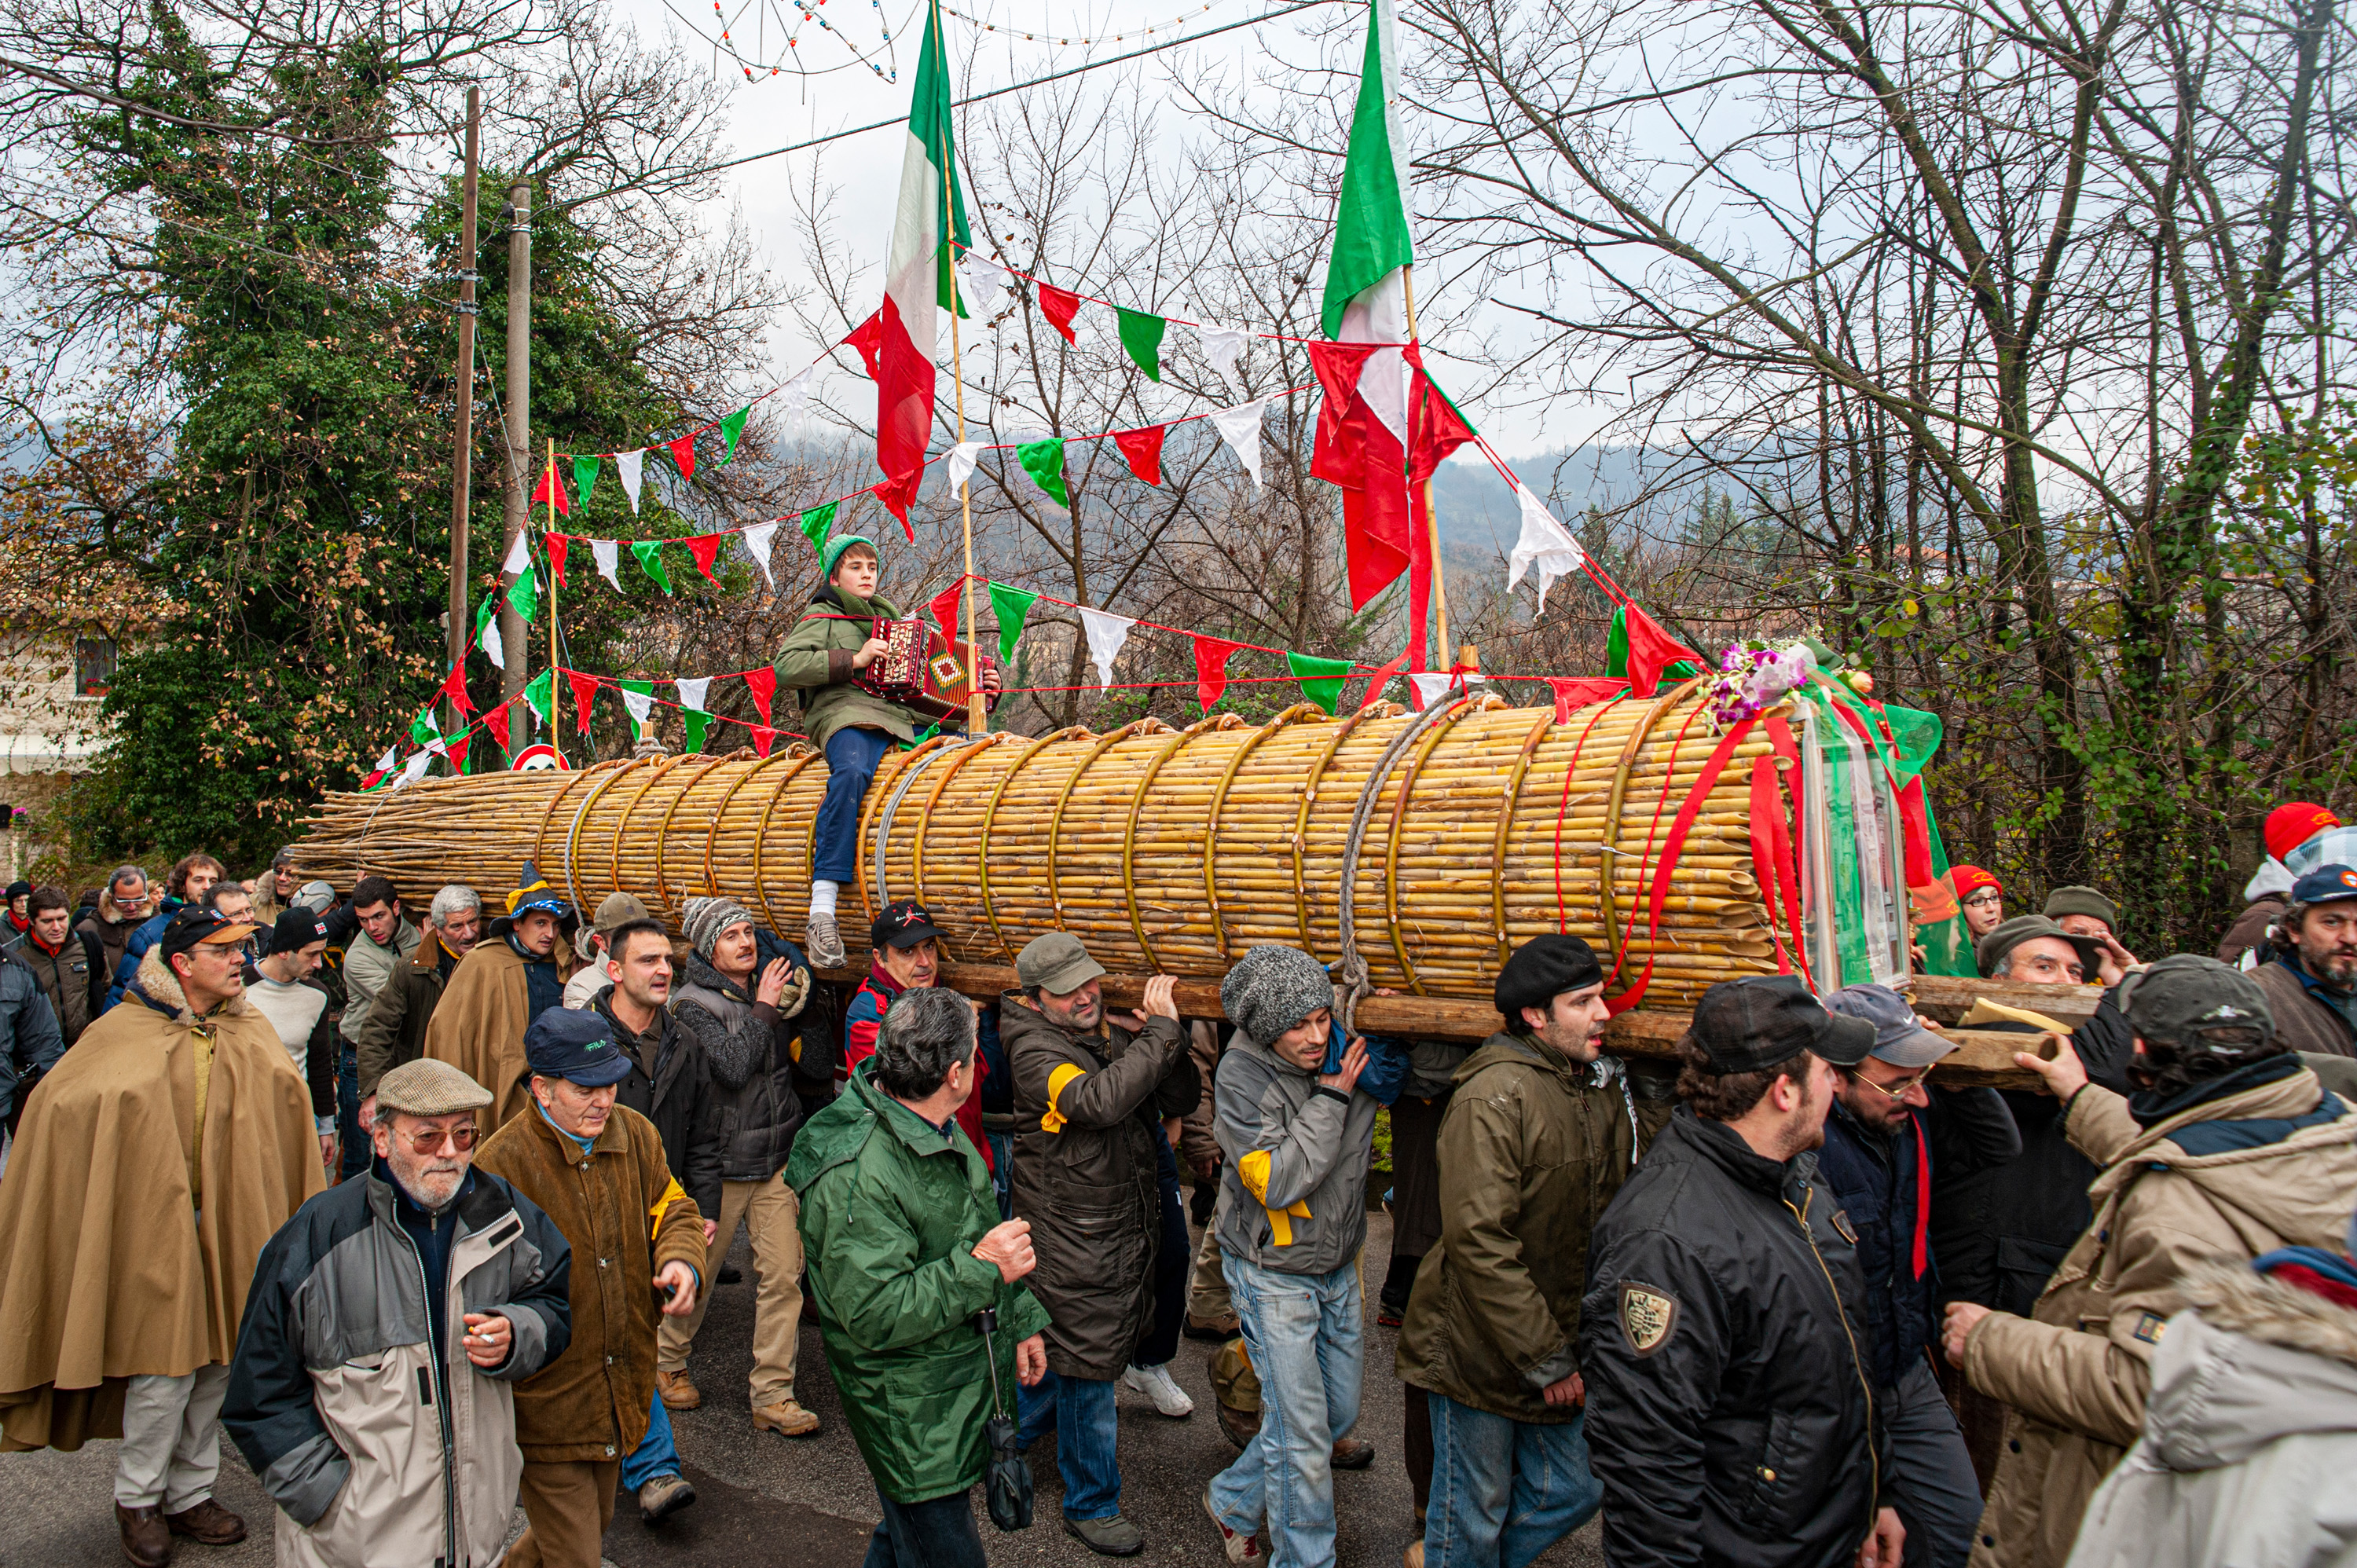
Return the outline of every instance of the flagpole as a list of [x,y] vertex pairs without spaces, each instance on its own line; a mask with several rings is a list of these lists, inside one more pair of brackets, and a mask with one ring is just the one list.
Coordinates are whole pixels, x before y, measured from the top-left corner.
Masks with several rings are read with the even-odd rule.
[[[1425,489],[1432,570],[1434,607],[1437,618],[1436,643],[1437,651],[1450,660],[1448,668],[1454,669],[1458,660],[1449,644],[1445,592],[1443,582],[1440,539],[1436,508],[1433,503],[1431,478],[1426,478]],[[1410,343],[1418,341],[1415,306],[1413,287],[1413,263],[1402,267],[1404,301]],[[1408,414],[1413,420],[1413,404]]]
[[[987,730],[988,714],[979,681],[980,675],[973,592],[974,563],[970,485],[970,476],[959,485],[963,538],[963,575],[961,585],[961,612],[966,630],[967,731],[978,735]],[[954,242],[954,182],[955,138],[945,134],[943,180],[944,225],[940,250],[948,256],[951,291],[950,324],[952,353],[952,371],[958,441],[962,446],[966,438],[959,324],[960,298]],[[931,0],[929,10],[942,69],[946,73],[946,48],[939,0]]]
[[[551,732],[550,745],[562,757],[561,725],[562,695],[554,676],[559,665],[557,585],[553,566],[549,592],[549,641],[551,664],[550,718]],[[547,443],[547,470],[549,495],[549,508],[545,532],[555,532],[557,483],[552,435]]]

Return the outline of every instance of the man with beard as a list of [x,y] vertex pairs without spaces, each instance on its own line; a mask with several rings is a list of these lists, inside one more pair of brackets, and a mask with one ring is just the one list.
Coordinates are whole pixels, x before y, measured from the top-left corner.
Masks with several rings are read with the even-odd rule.
[[544,1013],[561,1006],[564,981],[554,956],[560,934],[569,939],[579,925],[574,908],[527,861],[516,889],[507,896],[505,914],[490,922],[485,939],[455,964],[425,1031],[423,1056],[452,1063],[491,1092],[494,1103],[478,1115],[486,1132],[494,1131],[531,1104],[523,1043],[526,1032]]
[[2277,1038],[2301,1053],[2357,1057],[2357,871],[2341,864],[2318,867],[2295,882],[2290,901],[2274,926],[2274,959],[2252,972],[2274,1015]]
[[564,1352],[570,1337],[570,1246],[546,1214],[499,1176],[472,1169],[476,1111],[490,1095],[447,1064],[419,1060],[393,1069],[380,1085],[369,1174],[311,1199],[263,1251],[240,1334],[221,1422],[279,1509],[275,1555],[282,1568],[362,1568],[372,1563],[490,1563],[503,1547],[522,1467],[510,1385],[532,1376]]
[[481,899],[472,887],[453,883],[441,888],[431,901],[419,944],[394,962],[356,1040],[352,1059],[361,1122],[372,1121],[367,1101],[386,1071],[422,1057],[428,1026],[457,962],[475,948],[484,932]]
[[214,1500],[221,1406],[236,1329],[263,1246],[324,1183],[307,1088],[267,1020],[242,996],[242,945],[252,930],[201,908],[182,908],[145,955],[123,1003],[95,1023],[53,1072],[25,1119],[0,1202],[0,1447],[74,1449],[91,1437],[122,1437],[113,1493],[124,1553],[142,1568],[167,1563],[176,1534],[215,1545],[243,1540],[244,1521]]

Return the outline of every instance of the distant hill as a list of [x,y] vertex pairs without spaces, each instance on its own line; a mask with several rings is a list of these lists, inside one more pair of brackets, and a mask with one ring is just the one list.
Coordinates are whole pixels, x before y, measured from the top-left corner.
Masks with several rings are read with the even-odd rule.
[[[1510,486],[1487,461],[1477,456],[1443,464],[1434,479],[1434,499],[1439,519],[1445,564],[1471,571],[1506,559],[1520,533],[1520,511]],[[1589,505],[1610,510],[1631,501],[1644,489],[1644,448],[1632,446],[1588,445],[1528,455],[1512,462],[1516,474],[1576,532]],[[1700,485],[1678,488],[1652,499],[1647,510],[1656,518],[1667,518],[1692,507],[1700,497]],[[1616,536],[1634,526],[1627,521],[1615,524]]]

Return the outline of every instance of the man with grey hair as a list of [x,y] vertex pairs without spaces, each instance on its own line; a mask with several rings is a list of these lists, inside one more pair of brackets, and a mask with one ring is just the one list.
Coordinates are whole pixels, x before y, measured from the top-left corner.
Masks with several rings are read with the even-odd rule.
[[472,887],[453,883],[441,888],[431,900],[422,936],[414,949],[396,959],[353,1046],[353,1077],[361,1121],[372,1121],[366,1103],[385,1074],[394,1068],[422,1058],[427,1026],[454,966],[479,940],[483,929],[481,899]]
[[1045,1373],[1047,1312],[1019,1283],[1036,1267],[1027,1220],[1000,1221],[988,1167],[956,1120],[977,1069],[976,1024],[971,1005],[954,992],[918,987],[897,996],[884,1017],[874,1054],[854,1068],[845,1090],[804,1127],[785,1176],[800,1197],[813,1305],[851,1433],[878,1490],[882,1514],[866,1558],[868,1568],[985,1568],[967,1492],[984,1475],[986,1419],[1011,1412],[1014,1386],[1034,1386]]
[[254,919],[265,928],[273,924],[279,914],[291,906],[300,885],[296,869],[296,848],[290,845],[281,848],[274,857],[270,868],[253,880],[249,888],[253,896]]
[[113,870],[93,910],[76,928],[98,938],[104,956],[106,974],[110,979],[120,966],[129,937],[150,915],[150,879],[142,866],[125,864]]
[[503,1548],[522,1472],[511,1387],[556,1360],[571,1339],[570,1245],[549,1216],[501,1177],[474,1169],[475,1111],[490,1094],[449,1064],[419,1059],[392,1069],[379,1084],[370,1172],[309,1200],[262,1250],[231,1370],[221,1423],[278,1507],[277,1563],[305,1568],[357,1568],[373,1563],[490,1563]]

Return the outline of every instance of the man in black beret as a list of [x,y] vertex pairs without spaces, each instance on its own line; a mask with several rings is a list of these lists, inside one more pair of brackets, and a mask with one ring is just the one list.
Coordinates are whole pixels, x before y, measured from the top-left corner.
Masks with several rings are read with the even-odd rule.
[[1397,1372],[1428,1401],[1432,1445],[1432,1484],[1424,1540],[1408,1549],[1406,1568],[1450,1568],[1527,1562],[1597,1513],[1602,1493],[1591,1476],[1583,1426],[1585,1392],[1575,1351],[1591,1230],[1670,1112],[1675,1073],[1654,1072],[1635,1085],[1619,1060],[1598,1055],[1609,1015],[1602,968],[1584,940],[1550,933],[1514,951],[1494,985],[1502,1027],[1461,1064],[1437,1136],[1442,1236],[1419,1267],[1398,1342]]

